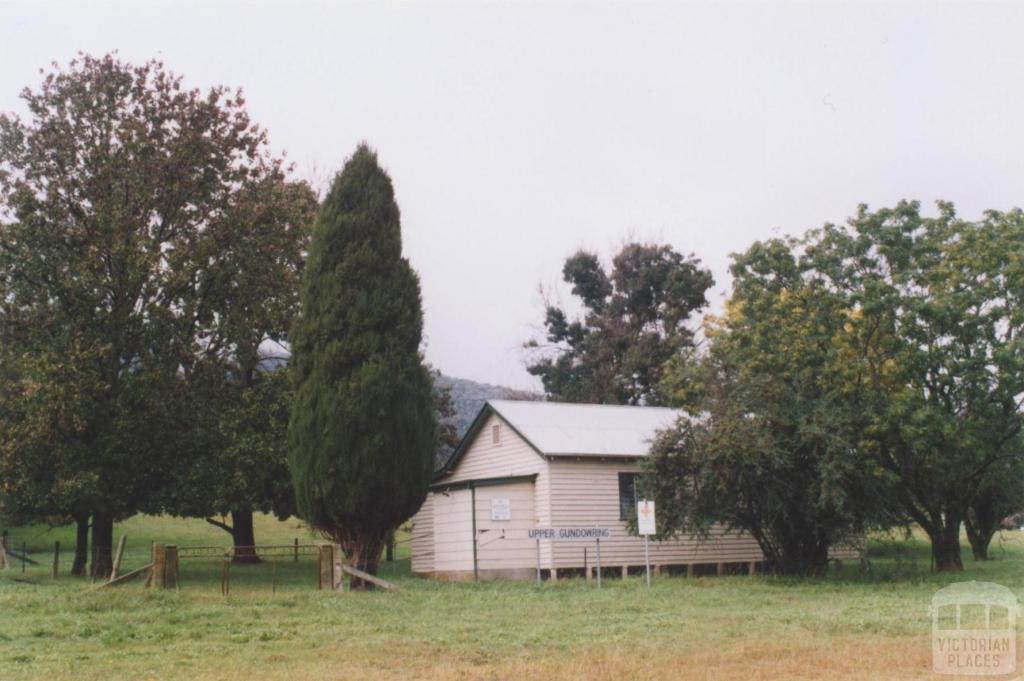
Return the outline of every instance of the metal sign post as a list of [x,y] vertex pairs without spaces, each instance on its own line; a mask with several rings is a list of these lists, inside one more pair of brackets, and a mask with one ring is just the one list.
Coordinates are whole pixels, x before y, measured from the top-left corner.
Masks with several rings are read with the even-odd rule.
[[596,559],[597,581],[597,588],[600,590],[602,586],[601,565],[600,538],[596,538]]
[[646,585],[650,588],[651,578],[651,574],[649,554],[649,535],[656,534],[655,523],[655,507],[653,501],[642,499],[637,502],[637,523],[638,533],[644,537],[645,566]]
[[536,541],[536,578],[538,585],[541,584],[541,559],[540,540],[539,537]]
[[647,536],[645,534],[644,539],[645,560],[646,572],[646,585],[650,588],[651,580],[651,573],[649,555],[649,541]]

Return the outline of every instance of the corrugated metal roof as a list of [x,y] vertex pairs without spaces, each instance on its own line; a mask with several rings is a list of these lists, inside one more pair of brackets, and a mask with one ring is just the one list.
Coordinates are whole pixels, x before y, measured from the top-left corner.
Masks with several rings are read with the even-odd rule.
[[518,432],[543,454],[554,456],[646,456],[652,440],[658,431],[672,426],[684,412],[676,409],[653,407],[583,404],[530,401],[489,400],[488,404]]

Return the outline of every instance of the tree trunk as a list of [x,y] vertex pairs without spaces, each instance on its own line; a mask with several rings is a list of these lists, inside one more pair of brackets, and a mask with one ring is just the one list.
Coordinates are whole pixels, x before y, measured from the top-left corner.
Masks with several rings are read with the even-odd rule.
[[233,563],[259,563],[260,559],[254,547],[255,543],[253,512],[249,508],[231,511],[232,523],[231,531],[234,547]]
[[224,522],[209,517],[204,520],[209,523],[224,530],[231,535],[233,544],[232,563],[259,563],[260,559],[254,547],[255,543],[253,516],[253,511],[246,509],[231,511],[232,524],[228,525]]
[[992,539],[999,528],[1003,509],[997,504],[992,503],[985,499],[979,499],[968,510],[965,520],[966,533],[972,549],[973,558],[977,561],[989,560],[988,549]]
[[73,563],[71,567],[71,576],[85,576],[88,559],[89,519],[88,515],[83,516],[76,516],[75,520],[76,526],[76,539]]
[[806,541],[793,541],[786,545],[774,545],[772,552],[764,551],[766,558],[766,571],[774,574],[813,577],[821,576],[827,573],[828,561],[829,543],[823,540],[813,541],[808,536]]
[[[382,551],[389,531],[376,528],[367,529],[349,526],[335,531],[333,535],[335,542],[340,545],[349,565],[372,575],[377,574]],[[351,588],[357,590],[366,590],[373,589],[375,585],[352,576],[350,583]]]
[[977,519],[973,522],[969,516],[965,521],[965,527],[967,536],[971,547],[974,560],[979,561],[985,561],[989,559],[988,550],[989,546],[998,526],[997,523],[988,524],[982,520]]
[[942,523],[929,532],[932,545],[932,556],[935,568],[937,572],[963,571],[960,542],[960,519],[947,515]]
[[109,516],[97,513],[93,516],[92,531],[92,552],[90,568],[90,576],[94,578],[105,579],[110,576],[112,569],[112,553],[113,519]]

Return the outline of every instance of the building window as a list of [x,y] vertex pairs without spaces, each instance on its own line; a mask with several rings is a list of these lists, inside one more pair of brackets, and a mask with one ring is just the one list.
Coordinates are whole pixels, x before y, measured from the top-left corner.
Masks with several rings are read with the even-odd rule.
[[492,445],[501,445],[500,436],[500,424],[492,425],[491,431],[492,437]]
[[618,473],[618,479],[619,501],[619,516],[620,520],[627,520],[635,515],[638,498],[637,493],[637,479],[639,474],[635,473]]

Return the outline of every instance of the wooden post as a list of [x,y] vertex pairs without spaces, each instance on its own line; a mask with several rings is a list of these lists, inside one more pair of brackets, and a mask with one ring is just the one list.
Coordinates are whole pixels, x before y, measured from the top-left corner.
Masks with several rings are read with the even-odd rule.
[[319,546],[318,590],[332,590],[334,583],[334,573],[333,549],[332,545],[326,544]]
[[719,562],[716,567],[716,571],[718,576],[723,576],[726,572],[726,564],[723,562]]
[[122,535],[119,541],[115,556],[113,561],[111,574],[110,577],[110,582],[117,578],[125,549],[126,539],[126,535]]
[[583,563],[586,583],[591,581],[591,572],[588,563],[587,547],[584,547],[583,552]]
[[53,566],[53,578],[56,579],[59,574],[59,565],[60,545],[60,541],[55,541],[54,545]]
[[[332,570],[332,590],[344,591],[344,577],[345,573],[343,569],[344,554],[339,544],[332,545],[332,555],[333,559],[331,564]],[[351,574],[349,582],[351,583]]]
[[749,576],[755,576],[757,573],[757,561],[750,561],[748,567],[748,572]]
[[623,565],[621,568],[621,576],[624,581],[628,576],[628,565]]
[[178,547],[175,545],[167,545],[165,548],[165,566],[164,587],[178,589],[179,583]]
[[231,561],[230,557],[224,557],[222,565],[222,595],[228,596],[230,591],[230,567]]
[[272,567],[272,594],[276,594],[277,576],[277,568],[278,570],[277,562],[277,558],[276,554],[273,558]]
[[557,582],[558,577],[557,574],[557,568],[553,567],[550,570],[550,581],[555,582]]
[[688,564],[687,565],[687,577],[692,579],[695,575],[695,565],[692,563]]
[[26,569],[27,547],[27,544],[24,540],[22,544],[21,563],[21,571],[24,573]]
[[842,560],[837,558],[834,562],[835,562],[835,567],[837,575],[838,574],[842,572],[843,564]]
[[661,570],[661,565],[656,563],[653,567],[653,573],[655,577],[660,576]]
[[[401,591],[401,589],[394,584],[358,569],[343,563],[339,563],[339,573],[346,573],[353,577],[357,578],[390,591]],[[339,550],[338,555],[342,555]]]
[[153,560],[152,577],[150,581],[153,588],[164,588],[164,581],[166,570],[166,546],[163,544],[153,544]]
[[294,562],[297,562],[299,558],[299,540],[296,536],[294,539]]

